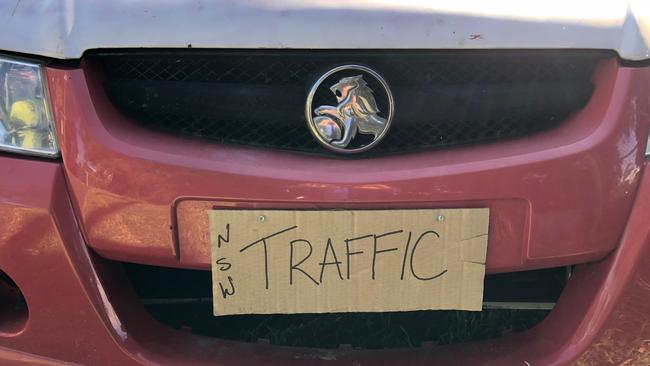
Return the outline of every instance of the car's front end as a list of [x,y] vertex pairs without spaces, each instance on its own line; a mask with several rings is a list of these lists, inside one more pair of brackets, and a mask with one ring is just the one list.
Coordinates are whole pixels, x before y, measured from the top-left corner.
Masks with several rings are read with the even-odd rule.
[[[0,98],[0,358],[3,364],[262,364],[456,364],[460,365],[649,364],[650,310],[650,177],[644,172],[650,119],[650,7],[642,1],[596,3],[580,1],[493,2],[358,1],[341,3],[320,1],[164,2],[118,1],[96,3],[67,1],[37,3],[22,1],[0,5]],[[489,209],[486,260],[475,262],[486,272],[482,314],[444,311],[391,312],[288,315],[213,316],[211,273],[215,268],[208,211],[388,212]],[[520,330],[507,311],[530,318]],[[288,272],[304,278],[309,275],[295,265]],[[375,236],[372,280],[378,250]],[[328,247],[319,273],[321,286]]]

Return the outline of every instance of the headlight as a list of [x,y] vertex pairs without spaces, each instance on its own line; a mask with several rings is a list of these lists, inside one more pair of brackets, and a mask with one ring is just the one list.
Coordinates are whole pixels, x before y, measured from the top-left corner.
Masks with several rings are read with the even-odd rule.
[[46,81],[43,69],[40,65],[0,58],[0,150],[39,156],[56,157],[59,152],[53,120],[51,113]]

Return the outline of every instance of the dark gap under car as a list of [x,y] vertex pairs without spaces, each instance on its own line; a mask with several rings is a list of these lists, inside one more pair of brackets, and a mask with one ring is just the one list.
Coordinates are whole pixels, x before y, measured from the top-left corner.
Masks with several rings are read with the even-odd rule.
[[368,349],[399,348],[451,344],[499,337],[507,333],[527,330],[539,323],[549,314],[554,303],[560,296],[570,274],[570,268],[564,267],[514,273],[487,275],[485,279],[484,309],[480,312],[460,311],[422,311],[363,313],[290,314],[213,316],[211,275],[209,271],[168,268],[124,263],[126,273],[146,310],[160,322],[174,328],[186,330],[199,335],[246,342],[260,342],[283,346],[326,348],[350,347]]

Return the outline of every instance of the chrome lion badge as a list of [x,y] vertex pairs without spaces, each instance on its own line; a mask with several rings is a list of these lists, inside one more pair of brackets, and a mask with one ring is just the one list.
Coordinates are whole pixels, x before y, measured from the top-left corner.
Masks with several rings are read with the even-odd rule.
[[[392,95],[387,83],[377,72],[364,66],[356,65],[346,65],[337,67],[329,71],[319,78],[311,89],[307,99],[305,113],[310,130],[316,139],[325,147],[331,150],[344,153],[355,153],[364,151],[371,148],[379,143],[387,133],[394,114],[394,104]],[[325,105],[313,106],[319,104],[336,101],[336,105]],[[325,89],[325,85],[330,85],[329,90]]]

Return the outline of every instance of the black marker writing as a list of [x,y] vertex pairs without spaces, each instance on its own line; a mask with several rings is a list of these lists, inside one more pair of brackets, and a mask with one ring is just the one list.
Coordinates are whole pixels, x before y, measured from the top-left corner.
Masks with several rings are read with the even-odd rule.
[[374,235],[373,247],[372,268],[372,277],[371,275],[372,280],[375,280],[375,267],[377,255],[383,253],[390,252],[398,250],[397,246],[392,248],[381,250],[377,250],[378,239],[388,236],[398,234],[403,232],[403,230],[398,230],[396,231],[389,232],[379,235]]
[[222,242],[227,243],[230,241],[230,223],[226,224],[226,236],[225,238],[219,234],[218,233],[217,248],[221,248]]
[[219,258],[216,262],[216,264],[220,266],[219,269],[221,271],[228,271],[231,267],[232,266],[231,263],[225,261],[228,259],[224,257],[221,258]]
[[[290,267],[289,284],[292,285],[293,283],[293,271],[296,270],[302,273],[317,285],[320,285],[314,278],[301,268],[299,266],[303,264],[311,255],[313,251],[313,247],[309,241],[302,239],[297,239],[290,242]],[[294,266],[294,245],[298,243],[304,243],[308,246],[309,250],[308,254],[297,263]]]
[[412,232],[409,232],[407,241],[403,256],[402,265],[401,271],[400,280],[403,280],[405,271],[406,261],[408,254],[412,236]]
[[228,276],[227,278],[229,282],[231,288],[227,289],[224,288],[222,283],[220,282],[219,281],[219,285],[223,298],[225,299],[229,296],[231,296],[235,294],[235,289],[234,282],[231,276]]
[[262,243],[264,250],[264,256],[265,284],[265,288],[268,289],[269,287],[269,281],[268,258],[268,253],[267,244],[266,240],[295,229],[298,227],[295,224],[294,226],[281,230],[275,233],[269,235],[257,240],[254,242],[247,245],[238,251],[242,253],[257,244]]
[[358,237],[353,238],[345,239],[346,251],[346,264],[347,270],[346,277],[349,281],[350,277],[350,257],[354,255],[364,254],[364,251],[360,251],[352,252],[350,250],[350,243],[354,241],[360,240],[368,238],[372,238],[375,236],[371,234],[370,235],[366,235]]
[[[336,254],[332,245],[332,242],[330,238],[328,238],[323,258],[323,261],[319,263],[321,267],[320,278],[320,283],[324,282],[323,281],[324,270],[327,265],[336,265],[337,271],[340,279],[343,280],[343,276],[342,275],[340,266],[341,262],[337,258]],[[335,261],[327,262],[327,258],[330,250]]]
[[421,234],[415,242],[411,254],[410,263],[410,267],[412,275],[419,280],[425,281],[432,280],[439,277],[443,275],[448,271],[446,269],[439,273],[429,277],[421,277],[417,275],[414,266],[414,259],[416,250],[419,244],[424,237],[428,234],[432,234],[439,238],[440,238],[439,234],[432,230],[431,231],[427,231]]

